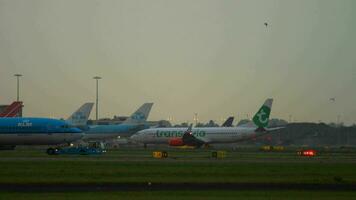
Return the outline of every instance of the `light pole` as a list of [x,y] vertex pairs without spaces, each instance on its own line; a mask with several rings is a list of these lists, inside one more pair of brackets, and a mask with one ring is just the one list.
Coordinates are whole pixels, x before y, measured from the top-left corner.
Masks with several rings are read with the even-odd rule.
[[23,74],[14,74],[15,78],[16,76],[17,82],[17,101],[19,101],[19,80],[22,75]]
[[103,78],[100,78],[102,77],[96,76],[92,78],[96,80],[96,122],[98,119],[98,80]]
[[195,113],[194,116],[195,126],[197,126],[198,120],[198,113]]

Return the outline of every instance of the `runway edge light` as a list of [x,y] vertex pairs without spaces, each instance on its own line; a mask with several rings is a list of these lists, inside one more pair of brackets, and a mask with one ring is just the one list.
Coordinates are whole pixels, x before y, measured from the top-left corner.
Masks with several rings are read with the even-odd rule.
[[298,155],[308,157],[313,157],[317,155],[317,151],[313,149],[307,149],[309,150],[304,150],[298,151]]

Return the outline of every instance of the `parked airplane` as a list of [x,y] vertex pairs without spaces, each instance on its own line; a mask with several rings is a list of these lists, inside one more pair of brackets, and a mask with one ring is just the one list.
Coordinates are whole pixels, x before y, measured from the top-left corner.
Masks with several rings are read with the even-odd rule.
[[19,101],[14,101],[11,105],[7,106],[3,112],[1,114],[0,112],[0,117],[14,117],[18,116],[18,114],[21,110],[21,109],[23,106],[23,102]]
[[117,138],[119,136],[121,137],[130,136],[140,130],[147,128],[149,128],[145,123],[147,118],[148,118],[150,111],[153,105],[153,103],[145,103],[125,121],[121,124],[115,125],[97,125],[89,126],[84,130],[85,134],[83,138],[84,141],[97,141]]
[[271,110],[273,99],[267,99],[262,106],[258,111],[253,118],[254,125],[247,125],[235,127],[192,128],[172,128],[157,128],[147,129],[140,131],[136,134],[132,135],[130,139],[135,142],[143,143],[144,145],[149,144],[168,144],[171,146],[194,146],[199,147],[205,145],[216,143],[232,143],[240,141],[249,139],[276,129],[267,129],[267,127]]
[[76,127],[81,128],[86,127],[87,125],[87,121],[88,119],[94,104],[95,103],[85,103],[66,120],[67,122]]
[[[79,127],[86,124],[88,118],[91,110],[93,106],[93,103],[85,103],[66,120],[67,121],[53,119],[43,118],[0,118],[0,150],[5,150],[14,149],[16,145],[55,145],[69,143],[77,140],[81,138],[83,134],[81,130],[75,127]],[[8,106],[14,108],[14,106]]]
[[234,118],[235,117],[231,116],[222,124],[222,127],[232,127],[232,124],[234,120]]
[[0,145],[54,145],[72,142],[81,138],[82,136],[82,131],[79,129],[72,126],[68,123],[62,120],[53,119],[45,118],[0,118]]

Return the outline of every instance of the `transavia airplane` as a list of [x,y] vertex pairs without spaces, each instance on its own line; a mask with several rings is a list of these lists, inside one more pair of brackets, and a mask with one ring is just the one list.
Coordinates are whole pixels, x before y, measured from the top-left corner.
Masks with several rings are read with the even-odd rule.
[[93,106],[93,103],[85,103],[65,121],[61,120],[46,118],[20,118],[16,117],[12,118],[7,117],[3,118],[0,118],[0,149],[13,149],[17,145],[56,145],[70,143],[77,140],[81,139],[83,135],[82,130],[75,127],[87,122],[89,115],[91,110]]
[[142,143],[146,146],[148,144],[168,144],[171,146],[191,146],[200,147],[203,145],[218,143],[232,143],[249,139],[279,128],[269,129],[266,128],[268,124],[272,105],[273,99],[267,99],[262,106],[258,111],[253,118],[253,124],[249,124],[241,126],[235,127],[225,127],[203,128],[182,128],[157,128],[147,129],[140,131],[132,136],[130,137],[131,141],[135,142]]
[[84,131],[83,141],[101,141],[109,139],[114,139],[120,136],[121,137],[130,136],[137,132],[141,130],[150,127],[146,123],[146,119],[148,118],[150,111],[154,103],[145,103],[125,121],[121,124],[115,125],[98,125],[88,126]]

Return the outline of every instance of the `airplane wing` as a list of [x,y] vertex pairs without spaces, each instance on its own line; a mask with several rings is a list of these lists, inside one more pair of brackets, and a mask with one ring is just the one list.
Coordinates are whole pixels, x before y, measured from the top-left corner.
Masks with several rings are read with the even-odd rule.
[[185,145],[191,146],[195,146],[199,148],[200,147],[205,144],[206,144],[206,142],[195,137],[192,132],[192,123],[187,130],[183,135],[182,140]]
[[200,139],[196,138],[198,140],[204,143],[204,144],[208,144],[212,141],[210,140],[209,140],[206,138],[198,138]]
[[267,128],[265,129],[268,133],[269,132],[282,129],[287,128],[285,127],[276,127],[272,128]]

